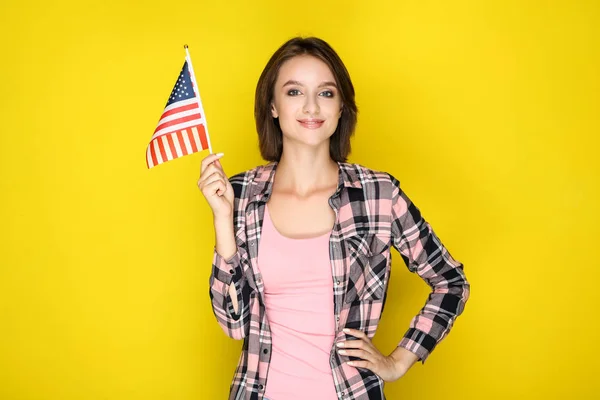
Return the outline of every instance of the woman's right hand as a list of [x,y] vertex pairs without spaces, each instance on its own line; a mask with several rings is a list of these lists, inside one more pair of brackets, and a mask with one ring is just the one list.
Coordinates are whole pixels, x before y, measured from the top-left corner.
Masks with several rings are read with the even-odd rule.
[[233,214],[234,196],[233,188],[224,172],[219,160],[223,155],[223,153],[209,155],[202,160],[201,165],[201,174],[197,185],[208,202],[212,210],[215,219],[231,218]]

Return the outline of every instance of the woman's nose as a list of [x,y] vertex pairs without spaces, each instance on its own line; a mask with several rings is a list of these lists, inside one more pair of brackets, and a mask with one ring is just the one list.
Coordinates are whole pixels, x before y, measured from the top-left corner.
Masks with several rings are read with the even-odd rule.
[[319,113],[320,109],[318,103],[314,97],[312,96],[306,96],[306,100],[304,104],[303,110],[305,114],[315,115]]

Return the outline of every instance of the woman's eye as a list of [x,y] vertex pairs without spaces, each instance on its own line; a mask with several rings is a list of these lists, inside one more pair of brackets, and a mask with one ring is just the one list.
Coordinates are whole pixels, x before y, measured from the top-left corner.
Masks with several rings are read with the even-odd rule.
[[292,89],[287,92],[287,94],[290,96],[296,96],[300,94],[300,91],[296,89]]
[[325,92],[321,92],[321,95],[325,97],[334,97],[334,93],[331,91],[323,91]]

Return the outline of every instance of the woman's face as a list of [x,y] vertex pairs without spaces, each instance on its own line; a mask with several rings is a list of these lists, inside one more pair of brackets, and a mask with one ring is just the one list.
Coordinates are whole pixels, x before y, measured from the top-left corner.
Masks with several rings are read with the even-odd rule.
[[341,100],[334,76],[327,65],[317,58],[306,55],[304,56],[297,56],[287,61],[281,66],[274,90],[274,97],[271,109],[273,117],[278,118],[284,138],[284,143],[291,142],[312,146],[325,145],[329,146],[329,139],[335,131],[341,114]]

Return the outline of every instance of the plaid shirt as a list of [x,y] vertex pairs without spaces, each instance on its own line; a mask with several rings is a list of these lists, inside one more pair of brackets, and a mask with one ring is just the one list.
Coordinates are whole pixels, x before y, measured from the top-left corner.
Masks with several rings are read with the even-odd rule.
[[[410,271],[418,274],[433,289],[426,304],[411,322],[399,345],[416,354],[423,363],[432,350],[448,333],[458,315],[462,313],[469,294],[469,285],[465,277],[462,264],[454,260],[415,206],[400,188],[399,181],[389,174],[370,170],[357,164],[339,163],[339,183],[336,191],[328,200],[337,217],[329,241],[334,293],[335,342],[354,338],[341,331],[346,327],[362,330],[370,338],[374,337],[385,303],[391,263],[390,245],[397,249]],[[270,199],[277,162],[272,162],[229,178],[235,193],[234,218],[237,252],[226,261],[215,250],[210,281],[210,295],[213,311],[220,325],[227,335],[235,339],[244,339],[242,353],[230,389],[230,400],[262,400],[266,384],[272,345],[271,334],[264,303],[264,285],[257,261],[261,229],[266,203]],[[330,364],[338,398],[360,400],[385,399],[383,391],[384,381],[370,370],[352,367],[346,364],[351,358],[339,354],[333,344],[330,353]],[[228,290],[230,284],[235,284],[239,310],[235,313]]]

